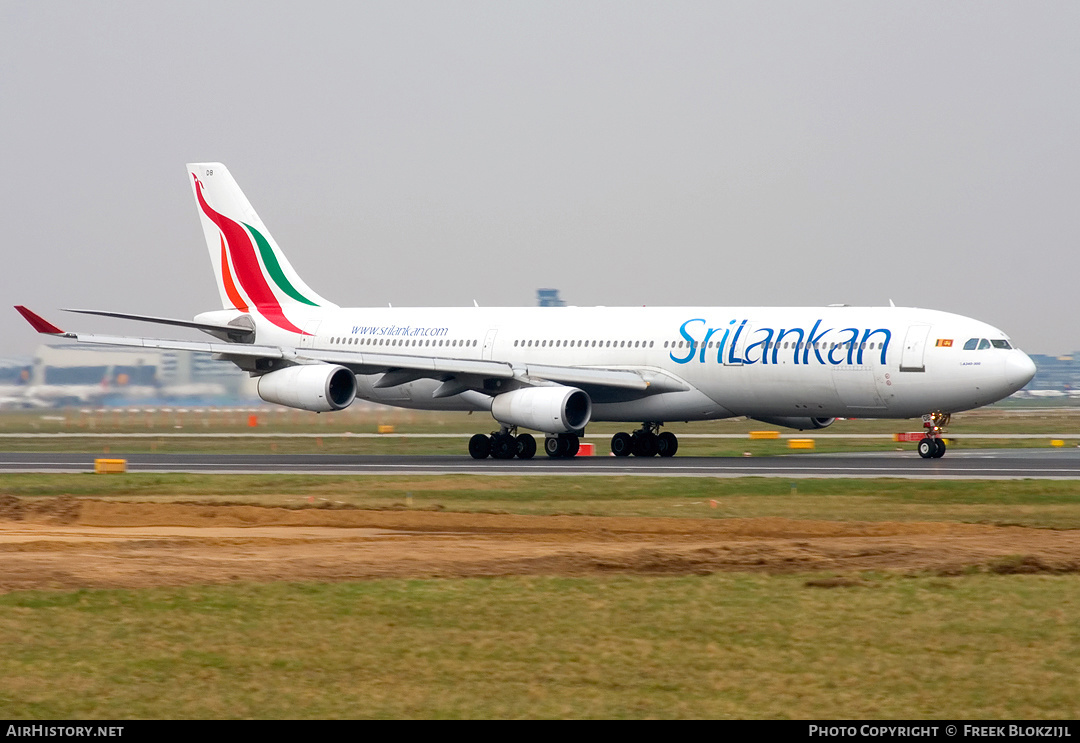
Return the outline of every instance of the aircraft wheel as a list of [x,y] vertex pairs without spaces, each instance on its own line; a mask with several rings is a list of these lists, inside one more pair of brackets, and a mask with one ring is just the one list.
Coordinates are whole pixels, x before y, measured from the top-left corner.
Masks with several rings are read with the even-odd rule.
[[935,458],[939,458],[943,457],[946,452],[947,447],[943,439],[934,439],[935,443],[935,450],[931,457]]
[[544,447],[546,455],[551,458],[560,458],[564,456],[567,447],[566,442],[562,437],[556,436],[545,437]]
[[631,453],[633,440],[629,433],[623,432],[619,432],[614,435],[611,440],[611,450],[614,455],[618,457],[623,457],[627,456]]
[[918,452],[921,458],[932,458],[937,450],[937,447],[932,438],[922,438],[918,445]]
[[512,436],[508,434],[496,434],[491,437],[491,457],[498,459],[511,459],[517,454],[518,446],[516,439]]
[[675,434],[669,431],[665,431],[657,436],[656,446],[658,454],[662,457],[671,457],[677,452],[678,446],[678,440]]
[[657,443],[655,434],[647,431],[640,431],[635,433],[632,439],[632,452],[634,456],[641,457],[653,457],[657,452]]
[[[571,458],[576,456],[580,448],[580,441],[578,436],[571,434],[565,435],[566,443],[563,456],[567,458]],[[564,438],[561,435],[560,438]]]
[[471,456],[475,459],[483,459],[488,457],[491,452],[491,442],[489,436],[482,434],[477,434],[470,438],[468,449]]
[[526,434],[521,434],[516,437],[517,449],[517,456],[521,459],[531,459],[535,455],[537,448],[536,440],[532,435]]

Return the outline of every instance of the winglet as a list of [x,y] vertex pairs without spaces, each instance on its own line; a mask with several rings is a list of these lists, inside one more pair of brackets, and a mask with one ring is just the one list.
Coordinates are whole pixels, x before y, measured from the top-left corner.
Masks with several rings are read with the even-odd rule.
[[66,332],[41,317],[24,306],[19,305],[14,307],[32,326],[39,333],[54,335],[62,335]]

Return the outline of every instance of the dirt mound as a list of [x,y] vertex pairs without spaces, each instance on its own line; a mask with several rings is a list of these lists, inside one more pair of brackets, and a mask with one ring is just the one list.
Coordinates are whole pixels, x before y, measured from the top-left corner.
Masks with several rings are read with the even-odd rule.
[[7,521],[22,521],[25,510],[23,500],[11,495],[4,494],[0,494],[0,520]]
[[866,570],[927,571],[947,576],[977,570],[998,573],[1070,572],[1080,570],[1080,532],[940,522],[849,522],[760,518],[738,519],[687,519],[563,516],[527,516],[400,510],[294,509],[188,503],[128,503],[69,498],[21,498],[0,495],[0,590],[53,587],[135,587],[240,581],[315,580],[327,581],[387,577],[440,577],[516,575],[705,574],[718,571],[823,572],[823,577],[807,584],[825,588],[860,585],[856,578],[839,577]]
[[64,496],[34,499],[22,499],[6,494],[0,496],[0,521],[20,521],[27,520],[45,523],[66,524],[74,523],[79,520],[81,509],[81,502],[70,496]]
[[1080,571],[1080,564],[1075,562],[1052,564],[1037,556],[1031,555],[1013,555],[991,561],[987,567],[990,572],[998,574],[1027,574],[1076,572]]

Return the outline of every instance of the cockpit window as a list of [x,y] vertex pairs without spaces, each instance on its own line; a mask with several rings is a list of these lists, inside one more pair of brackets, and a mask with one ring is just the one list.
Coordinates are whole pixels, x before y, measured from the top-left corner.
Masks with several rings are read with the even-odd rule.
[[1006,340],[1003,339],[999,340],[992,340],[991,342],[994,348],[1003,349],[1011,349],[1011,344]]
[[975,350],[977,347],[979,339],[973,338],[966,341],[963,347],[964,350]]
[[987,339],[980,339],[978,350],[990,349],[991,345]]

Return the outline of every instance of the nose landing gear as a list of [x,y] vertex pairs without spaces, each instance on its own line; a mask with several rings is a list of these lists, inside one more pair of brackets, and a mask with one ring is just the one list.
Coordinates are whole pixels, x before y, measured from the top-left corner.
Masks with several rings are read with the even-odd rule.
[[941,435],[944,431],[944,427],[949,421],[952,415],[944,413],[932,413],[923,416],[923,426],[927,429],[926,436],[918,443],[918,453],[923,459],[940,458],[946,453],[946,445]]

